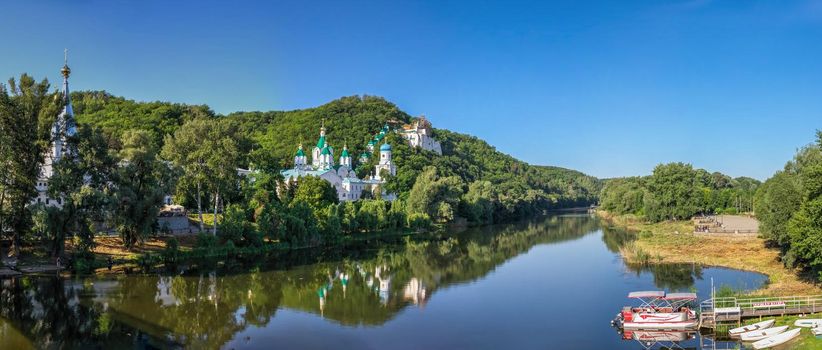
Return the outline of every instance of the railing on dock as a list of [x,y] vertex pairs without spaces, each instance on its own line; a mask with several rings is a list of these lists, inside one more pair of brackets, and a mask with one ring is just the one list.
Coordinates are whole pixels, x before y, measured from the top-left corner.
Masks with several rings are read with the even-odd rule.
[[744,298],[724,297],[708,299],[700,303],[700,322],[702,328],[714,328],[721,323],[740,323],[742,319],[746,318],[768,316],[778,316],[822,312],[822,295],[807,296],[771,297]]

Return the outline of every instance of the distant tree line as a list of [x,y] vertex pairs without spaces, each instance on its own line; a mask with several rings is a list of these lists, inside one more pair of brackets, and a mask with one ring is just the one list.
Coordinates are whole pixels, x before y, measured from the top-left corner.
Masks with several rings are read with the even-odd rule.
[[696,215],[713,214],[734,214],[753,211],[754,194],[761,183],[757,180],[746,177],[732,178],[718,172],[710,173],[702,169],[695,169],[689,164],[679,163],[659,164],[650,176],[619,178],[606,180],[600,195],[600,205],[602,209],[617,214],[636,214],[652,222],[687,219]]
[[786,266],[803,268],[813,273],[822,281],[822,131],[817,131],[817,138],[815,143],[802,148],[796,154],[783,168],[762,184],[755,197],[755,213],[760,222],[760,231],[764,238],[780,249],[782,261]]

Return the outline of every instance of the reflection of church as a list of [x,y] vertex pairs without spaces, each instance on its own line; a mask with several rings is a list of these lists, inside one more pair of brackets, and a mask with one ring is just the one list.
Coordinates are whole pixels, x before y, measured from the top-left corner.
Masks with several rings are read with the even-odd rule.
[[409,301],[416,305],[424,306],[427,300],[427,290],[422,281],[415,277],[414,277],[405,285],[403,296],[404,296],[404,300]]

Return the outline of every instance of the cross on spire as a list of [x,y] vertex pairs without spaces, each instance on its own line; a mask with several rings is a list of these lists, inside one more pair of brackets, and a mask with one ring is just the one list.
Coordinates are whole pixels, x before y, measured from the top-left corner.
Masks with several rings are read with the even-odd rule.
[[71,71],[67,64],[67,60],[68,48],[64,49],[64,66],[61,70],[61,73],[64,78],[64,80],[68,78],[71,72]]

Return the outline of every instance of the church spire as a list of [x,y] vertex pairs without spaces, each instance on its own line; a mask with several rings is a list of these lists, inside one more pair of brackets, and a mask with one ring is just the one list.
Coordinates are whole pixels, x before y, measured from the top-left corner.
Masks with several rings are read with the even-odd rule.
[[61,70],[61,74],[63,77],[63,90],[64,108],[58,119],[64,129],[66,136],[72,136],[76,134],[76,125],[73,117],[74,115],[70,97],[70,93],[68,81],[71,71],[67,63],[68,49],[64,49],[64,65]]

